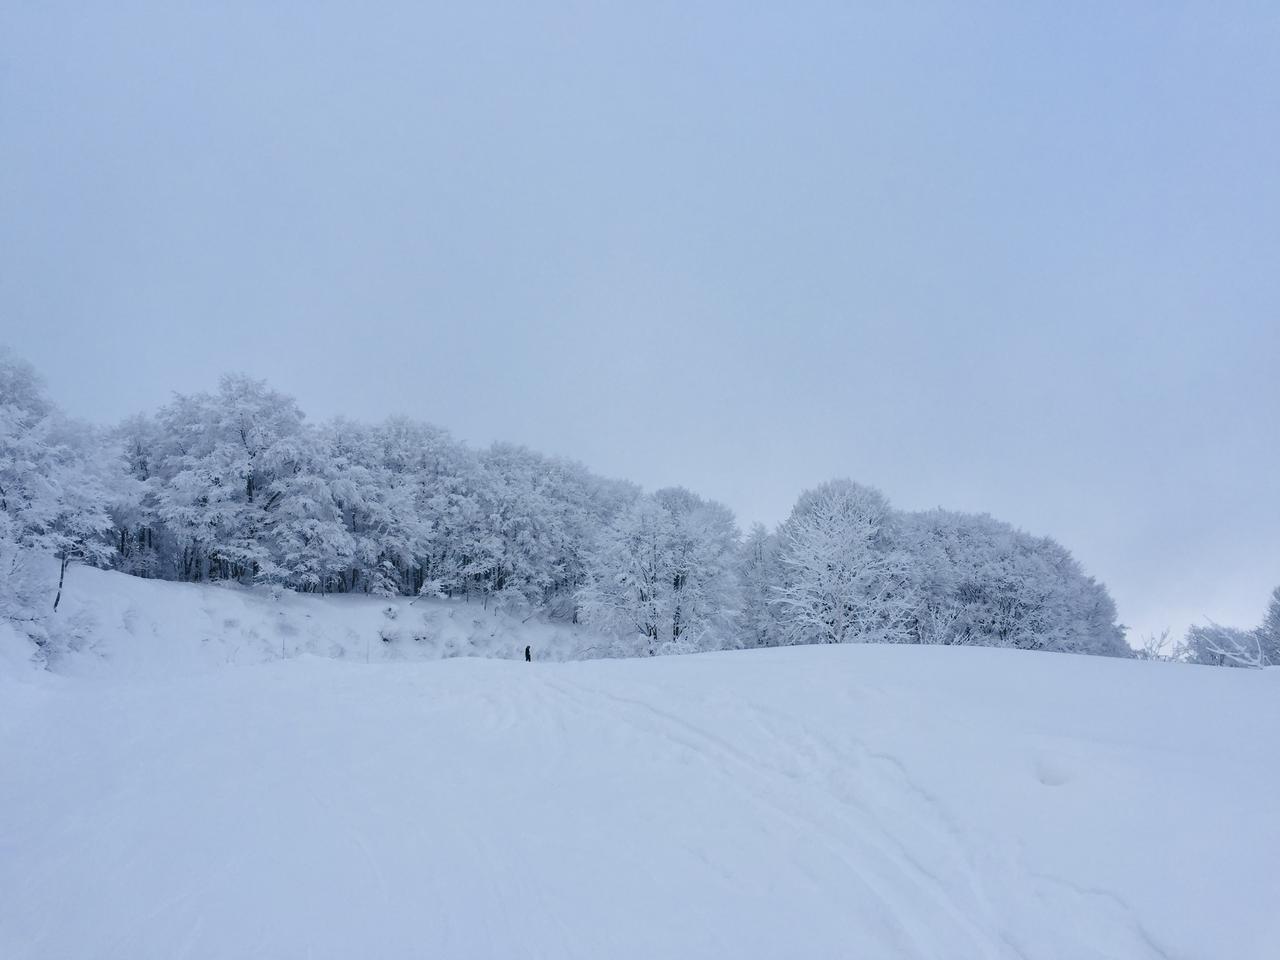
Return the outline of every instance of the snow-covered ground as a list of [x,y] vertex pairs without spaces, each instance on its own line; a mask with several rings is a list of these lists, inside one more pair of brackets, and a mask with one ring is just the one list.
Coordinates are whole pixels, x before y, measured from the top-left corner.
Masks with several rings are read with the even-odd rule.
[[[53,672],[29,668],[10,634],[0,664],[0,958],[619,957],[1062,958],[1210,958],[1258,960],[1280,956],[1280,674],[980,649],[856,646],[786,649],[624,661],[540,662],[463,658],[428,663],[429,653],[520,653],[524,634],[551,658],[591,648],[591,637],[568,628],[503,621],[463,604],[420,604],[390,620],[375,601],[289,597],[279,602],[243,591],[150,583],[76,569],[69,596],[96,608],[85,649],[55,660]],[[414,627],[386,642],[364,636],[386,621]],[[437,633],[416,641],[418,616]]]
[[[381,599],[362,595],[303,595],[288,591],[210,584],[184,584],[135,578],[121,573],[73,567],[63,601],[52,664],[59,673],[168,676],[203,671],[220,666],[262,663],[308,655],[370,663],[474,657],[522,659],[525,645],[531,645],[540,660],[580,659],[610,655],[611,642],[582,627],[526,614],[502,612],[475,602],[398,597]],[[51,598],[58,571],[51,562],[43,570]]]

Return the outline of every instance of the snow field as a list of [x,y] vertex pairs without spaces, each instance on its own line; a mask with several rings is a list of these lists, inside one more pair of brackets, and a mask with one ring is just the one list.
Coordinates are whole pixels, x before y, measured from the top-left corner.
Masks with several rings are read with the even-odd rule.
[[185,638],[173,622],[174,653],[164,673],[118,648],[159,642],[149,629],[119,634],[63,659],[56,674],[7,668],[0,692],[0,957],[427,957],[661,957],[1204,958],[1263,960],[1280,944],[1280,831],[1272,810],[1280,781],[1273,731],[1280,729],[1280,674],[997,650],[853,645],[572,663],[453,659],[446,662],[372,662],[305,654],[241,667],[206,653],[211,641]]

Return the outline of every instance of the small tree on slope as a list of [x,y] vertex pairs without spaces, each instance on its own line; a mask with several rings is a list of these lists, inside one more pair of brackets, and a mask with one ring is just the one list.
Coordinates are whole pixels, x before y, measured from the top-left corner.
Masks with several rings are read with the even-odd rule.
[[5,615],[17,619],[36,620],[30,609],[32,601],[30,555],[43,553],[53,555],[60,563],[59,580],[51,605],[55,612],[60,602],[68,566],[74,561],[105,562],[111,551],[101,538],[110,525],[102,476],[107,466],[103,457],[103,448],[93,430],[64,417],[46,400],[41,383],[29,365],[0,353],[0,515],[0,539],[5,540],[3,577],[10,592]]

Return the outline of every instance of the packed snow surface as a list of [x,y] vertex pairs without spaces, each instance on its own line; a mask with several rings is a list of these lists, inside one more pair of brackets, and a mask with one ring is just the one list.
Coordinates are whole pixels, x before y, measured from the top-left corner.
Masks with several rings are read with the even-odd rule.
[[[92,628],[99,641],[40,672],[24,664],[8,634],[0,666],[0,958],[494,957],[597,958],[1210,958],[1258,960],[1280,956],[1280,746],[1280,674],[965,648],[849,646],[783,649],[636,660],[537,662],[467,658],[393,661],[390,650],[427,643],[406,635],[325,651],[287,645],[282,658],[239,662],[207,627],[242,630],[245,592],[128,583],[134,595]],[[340,601],[289,599],[295,614],[350,624],[362,617]],[[210,611],[207,622],[147,620],[190,601]],[[150,650],[167,641],[173,653],[162,671],[128,647]],[[123,577],[93,581],[121,594]],[[120,618],[132,604],[132,633]]]

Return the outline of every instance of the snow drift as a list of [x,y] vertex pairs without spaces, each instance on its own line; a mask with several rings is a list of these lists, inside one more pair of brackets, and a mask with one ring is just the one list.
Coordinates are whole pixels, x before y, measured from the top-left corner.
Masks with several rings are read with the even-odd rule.
[[[386,602],[269,596],[75,571],[82,637],[45,672],[23,664],[9,635],[0,664],[0,950],[3,958],[598,957],[1186,958],[1264,960],[1280,946],[1280,825],[1273,812],[1279,785],[1280,674],[973,648],[828,646],[634,660],[532,663],[465,658],[393,663],[475,651],[516,657],[527,641],[549,657],[590,648],[590,635],[447,604],[427,605],[439,634],[417,641],[405,624],[420,608],[386,617]],[[369,633],[390,624],[406,631],[385,641]]]

